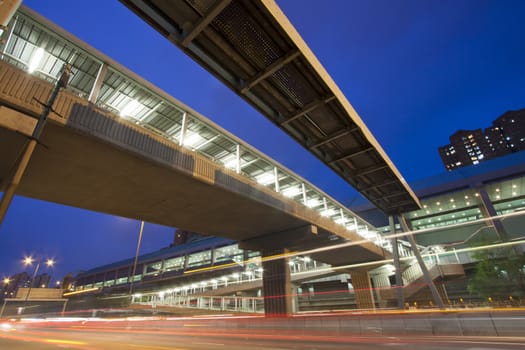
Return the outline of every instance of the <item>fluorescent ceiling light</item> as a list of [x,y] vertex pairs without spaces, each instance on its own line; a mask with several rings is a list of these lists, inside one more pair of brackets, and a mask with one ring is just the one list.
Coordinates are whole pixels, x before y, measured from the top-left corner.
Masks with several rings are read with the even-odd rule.
[[300,188],[296,186],[292,186],[283,190],[282,193],[283,195],[290,198],[295,196],[301,193],[302,192]]
[[347,219],[343,218],[339,218],[334,221],[338,224],[344,225],[346,223]]
[[315,198],[307,200],[307,201],[306,205],[311,208],[313,208],[318,206],[322,203],[321,202],[319,199]]
[[120,110],[120,116],[123,117],[133,117],[135,118],[138,114],[138,113],[144,106],[136,100],[134,99],[130,99],[128,103]]
[[327,217],[332,216],[336,213],[335,212],[333,209],[329,209],[327,210],[323,210],[321,213],[321,215]]
[[43,48],[39,48],[34,51],[28,64],[28,71],[29,73],[33,73],[37,68],[40,64],[44,55],[44,51],[45,52]]
[[206,140],[198,134],[196,133],[194,133],[190,135],[186,135],[186,136],[184,139],[184,145],[188,147],[192,148],[201,143]]
[[261,184],[263,185],[267,185],[275,182],[275,177],[273,173],[264,173],[256,177],[256,181]]
[[231,154],[227,156],[222,160],[221,161],[224,165],[227,168],[232,169],[236,169],[237,165],[237,159],[236,155],[233,155]]

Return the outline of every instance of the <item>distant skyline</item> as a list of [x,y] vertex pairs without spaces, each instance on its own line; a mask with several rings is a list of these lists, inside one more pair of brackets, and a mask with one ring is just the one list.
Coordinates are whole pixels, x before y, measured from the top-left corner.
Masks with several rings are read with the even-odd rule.
[[[410,182],[444,172],[437,148],[447,143],[449,135],[460,129],[475,129],[490,122],[507,111],[525,107],[525,48],[523,44],[525,1],[467,0],[422,1],[418,0],[373,0],[369,1],[331,0],[322,2],[311,0],[277,0],[279,5],[343,92],[402,174]],[[350,205],[360,198],[352,188],[251,107],[117,1],[97,0],[86,2],[63,0],[27,0],[25,4],[87,43],[304,177],[344,204]],[[140,222],[24,198],[16,197],[0,230],[0,277],[24,270],[20,262],[24,254],[34,254],[57,259],[57,265],[50,273],[56,278],[134,255]],[[153,251],[172,242],[174,229],[146,223],[141,252]]]

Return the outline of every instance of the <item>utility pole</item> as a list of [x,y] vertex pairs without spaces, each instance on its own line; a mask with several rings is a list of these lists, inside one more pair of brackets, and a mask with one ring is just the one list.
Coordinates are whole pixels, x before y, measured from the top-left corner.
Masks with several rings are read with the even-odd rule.
[[2,224],[13,197],[25,171],[40,137],[46,121],[50,112],[53,111],[53,105],[60,89],[66,87],[71,73],[71,64],[64,64],[61,75],[55,86],[47,103],[44,107],[44,109],[39,118],[28,143],[26,144],[22,154],[13,175],[8,183],[6,188],[0,201],[0,225]]

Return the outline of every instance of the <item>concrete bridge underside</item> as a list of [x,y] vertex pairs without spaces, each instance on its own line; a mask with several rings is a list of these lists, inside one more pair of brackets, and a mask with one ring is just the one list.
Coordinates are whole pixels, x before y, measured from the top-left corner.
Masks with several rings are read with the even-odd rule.
[[[62,91],[54,107],[57,113],[51,116],[19,187],[18,194],[29,197],[86,209],[239,240],[250,249],[275,252],[285,249],[305,249],[341,242],[345,239],[352,241],[362,241],[361,237],[315,212],[204,157],[91,104],[72,93]],[[46,101],[52,88],[50,84],[2,62],[0,68],[0,183],[4,189],[9,176],[42,108],[35,100]],[[334,252],[312,255],[315,259],[335,265],[385,259],[388,253],[371,242],[363,242]],[[334,241],[329,238],[334,233],[340,238]]]

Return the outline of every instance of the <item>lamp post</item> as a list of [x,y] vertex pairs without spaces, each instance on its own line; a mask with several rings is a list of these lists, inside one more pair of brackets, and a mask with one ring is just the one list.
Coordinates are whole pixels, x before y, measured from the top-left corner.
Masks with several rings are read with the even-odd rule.
[[[6,290],[8,286],[11,281],[9,277],[5,277],[3,280],[4,287],[3,290]],[[0,310],[0,318],[2,317],[6,304],[5,295],[2,295],[2,299],[4,299],[4,301]]]
[[[25,297],[23,310],[24,309],[26,308],[30,293],[32,289],[34,281],[40,267],[41,261],[39,261],[37,263],[33,257],[29,256],[24,258],[24,265],[27,266],[32,266],[32,265],[35,261],[36,263],[32,278],[31,277],[29,287]],[[53,259],[46,259],[45,264],[48,267],[52,267],[55,263]]]

